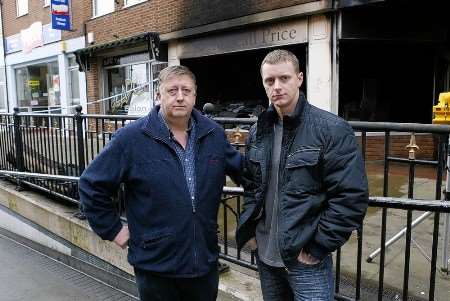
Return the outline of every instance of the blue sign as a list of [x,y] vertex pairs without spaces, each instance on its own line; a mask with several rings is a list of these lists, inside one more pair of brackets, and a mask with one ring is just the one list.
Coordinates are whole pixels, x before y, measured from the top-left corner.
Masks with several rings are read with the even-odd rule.
[[67,31],[71,30],[71,19],[70,4],[70,0],[51,0],[51,5],[52,25],[52,29],[67,30]]

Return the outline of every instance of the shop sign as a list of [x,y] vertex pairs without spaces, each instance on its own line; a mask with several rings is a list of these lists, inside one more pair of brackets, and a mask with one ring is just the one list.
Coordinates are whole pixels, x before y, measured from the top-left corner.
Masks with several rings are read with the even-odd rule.
[[238,30],[226,33],[202,37],[183,41],[178,44],[178,54],[180,58],[185,58],[206,56],[241,51],[293,44],[308,43],[307,19],[302,19],[286,22],[259,26],[248,29]]
[[27,29],[21,30],[20,37],[21,35],[22,49],[24,53],[29,53],[33,50],[32,49],[43,45],[42,23],[40,22],[35,22],[29,26]]
[[27,84],[28,84],[29,87],[39,87],[40,83],[40,81],[38,80],[28,80]]
[[7,54],[19,51],[22,49],[22,46],[20,34],[15,34],[17,35],[10,36],[5,38],[6,43],[6,47],[5,52]]
[[43,26],[43,36],[44,44],[47,44],[59,41],[61,40],[61,32],[60,30],[56,30],[52,28],[51,23],[50,23]]
[[134,64],[146,62],[150,61],[150,54],[147,52],[144,53],[132,54],[131,55],[121,56],[105,57],[103,60],[103,64],[101,64],[105,67],[110,66],[121,65]]
[[37,32],[31,34],[31,40],[30,37],[30,33],[25,30],[23,37],[22,30],[20,34],[13,35],[5,38],[5,53],[8,54],[20,51],[20,50],[25,49],[22,42],[24,39],[29,44],[32,40],[36,39],[38,44],[40,44],[39,37],[41,37],[43,44],[47,44],[62,40],[61,39],[61,30],[55,30],[51,28],[51,23],[42,26],[42,33],[40,34]]
[[52,28],[55,29],[70,31],[71,29],[71,21],[70,8],[70,4],[69,0],[51,0],[51,8],[52,24]]

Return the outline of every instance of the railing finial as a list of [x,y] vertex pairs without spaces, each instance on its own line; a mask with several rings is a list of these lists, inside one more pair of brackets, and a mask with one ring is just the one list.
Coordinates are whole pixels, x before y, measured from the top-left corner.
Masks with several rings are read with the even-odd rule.
[[409,159],[411,160],[415,160],[415,152],[420,149],[418,145],[417,146],[415,138],[415,134],[414,131],[411,135],[410,141],[409,143],[405,148],[409,149]]

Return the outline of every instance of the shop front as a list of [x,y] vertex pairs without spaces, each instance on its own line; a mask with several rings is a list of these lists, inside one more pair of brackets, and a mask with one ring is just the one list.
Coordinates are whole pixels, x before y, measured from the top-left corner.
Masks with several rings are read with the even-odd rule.
[[86,82],[84,73],[79,71],[73,52],[84,47],[85,43],[84,37],[76,38],[62,41],[60,31],[52,30],[49,24],[42,26],[42,33],[43,45],[28,49],[22,45],[20,35],[6,37],[6,72],[8,84],[8,95],[10,111],[16,106],[23,112],[58,113],[75,113],[74,107],[79,104],[86,108]]
[[103,109],[106,114],[119,115],[125,114],[132,115],[145,115],[150,111],[154,104],[155,92],[155,88],[153,84],[156,80],[158,70],[168,64],[152,60],[151,61],[149,53],[140,53],[121,56],[115,56],[102,59],[103,72],[102,73],[104,88],[105,101],[103,103]]
[[[269,105],[262,85],[260,71],[260,64],[267,53],[276,48],[286,49],[294,53],[300,61],[300,68],[304,75],[304,81],[302,89],[312,103],[327,110],[333,110],[331,99],[331,85],[330,20],[327,16],[318,15],[257,25],[247,26],[243,29],[232,30],[196,37],[169,41],[169,64],[180,64],[188,66],[196,75],[198,85],[197,106],[200,110],[205,103],[212,103],[215,107],[214,115],[225,117],[247,117],[256,116]],[[310,49],[315,49],[315,53],[311,53]],[[320,52],[320,59],[316,55]],[[323,72],[318,72],[319,67]]]
[[89,76],[98,80],[88,81],[91,102],[88,106],[88,113],[115,115],[145,115],[150,111],[154,104],[156,84],[159,71],[166,66],[164,51],[160,51],[159,38],[157,33],[148,32],[133,36],[87,47],[76,52],[77,60],[81,70],[87,71]]
[[59,113],[56,109],[61,107],[60,73],[57,58],[56,60],[19,67],[14,69],[15,73],[16,91],[18,105],[21,110],[26,112],[31,111],[54,110]]

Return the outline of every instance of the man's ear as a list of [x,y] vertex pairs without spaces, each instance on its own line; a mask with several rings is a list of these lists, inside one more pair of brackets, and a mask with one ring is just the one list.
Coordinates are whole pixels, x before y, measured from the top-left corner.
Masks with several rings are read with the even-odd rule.
[[303,81],[303,73],[301,72],[299,72],[297,76],[299,80],[299,87],[302,85]]

